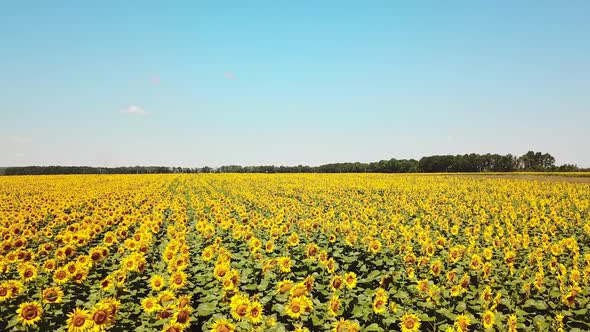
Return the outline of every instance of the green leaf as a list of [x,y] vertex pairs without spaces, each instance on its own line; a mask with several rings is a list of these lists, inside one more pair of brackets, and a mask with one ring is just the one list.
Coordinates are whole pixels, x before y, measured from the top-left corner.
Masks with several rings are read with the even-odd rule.
[[451,320],[455,320],[456,316],[456,314],[454,314],[449,310],[446,308],[441,308],[437,310],[436,311],[436,312],[443,315]]
[[377,323],[373,323],[365,328],[364,331],[369,332],[379,332],[384,331]]
[[466,308],[466,303],[462,301],[460,302],[459,302],[455,308],[455,310],[459,311],[460,312],[464,312]]
[[217,302],[208,302],[206,303],[202,303],[197,307],[196,311],[199,316],[208,316],[215,312],[217,306]]
[[546,310],[548,307],[546,303],[544,301],[540,300],[539,301],[535,301],[534,307],[539,310]]

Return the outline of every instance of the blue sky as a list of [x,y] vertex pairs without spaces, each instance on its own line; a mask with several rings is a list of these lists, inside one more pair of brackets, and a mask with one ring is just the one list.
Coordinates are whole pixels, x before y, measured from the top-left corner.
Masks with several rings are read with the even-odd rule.
[[0,3],[0,165],[130,165],[217,166],[227,164],[313,165],[343,161],[373,161],[392,158],[418,158],[425,155],[482,152],[521,154],[531,149],[551,153],[559,162],[590,166],[590,2],[586,1],[422,1],[418,2],[366,1],[168,2],[105,1],[88,4],[72,1],[18,1]]

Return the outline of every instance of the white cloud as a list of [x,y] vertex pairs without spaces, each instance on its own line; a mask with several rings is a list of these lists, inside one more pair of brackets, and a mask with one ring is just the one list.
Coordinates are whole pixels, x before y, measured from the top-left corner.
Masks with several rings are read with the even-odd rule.
[[162,81],[161,80],[160,76],[156,75],[154,75],[151,77],[151,81],[152,83],[157,85],[158,84]]
[[224,74],[224,78],[229,79],[227,80],[231,80],[235,79],[235,74],[232,72],[225,72]]
[[14,155],[18,158],[22,158],[26,155],[23,153],[17,153]]
[[8,139],[9,142],[15,144],[27,144],[32,142],[32,138],[28,137],[16,136],[9,136]]
[[134,105],[131,105],[121,110],[121,113],[131,114],[132,115],[145,116],[149,114],[148,112],[147,112],[142,108],[138,106]]

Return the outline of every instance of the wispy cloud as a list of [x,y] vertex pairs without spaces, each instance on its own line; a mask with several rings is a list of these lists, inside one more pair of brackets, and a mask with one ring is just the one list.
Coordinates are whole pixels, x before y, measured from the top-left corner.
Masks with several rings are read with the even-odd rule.
[[27,144],[32,142],[32,138],[28,137],[18,136],[9,136],[8,139],[9,142],[15,144]]
[[23,153],[17,153],[14,155],[18,158],[22,158],[25,157],[25,154]]
[[147,112],[142,108],[138,106],[134,105],[131,105],[121,110],[121,113],[129,114],[133,115],[144,116],[148,115],[150,113]]
[[157,85],[160,84],[161,80],[160,76],[156,75],[154,75],[151,77],[151,81],[152,83]]
[[234,80],[235,78],[235,74],[232,72],[225,72],[224,74],[224,78],[230,80]]

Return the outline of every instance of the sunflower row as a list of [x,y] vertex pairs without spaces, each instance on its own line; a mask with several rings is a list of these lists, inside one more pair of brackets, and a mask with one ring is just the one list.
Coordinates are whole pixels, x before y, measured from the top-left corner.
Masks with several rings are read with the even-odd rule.
[[67,329],[71,331],[122,329],[175,331],[190,330],[238,331],[395,330],[411,331],[526,330],[589,330],[588,311],[590,307],[590,187],[584,184],[452,176],[408,175],[263,175],[203,174],[189,175],[96,176],[3,178],[0,187],[8,199],[0,202],[0,227],[2,258],[0,264],[0,300],[2,304],[0,329]]

